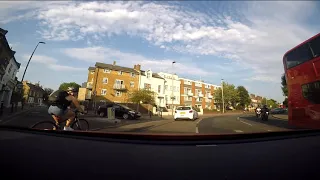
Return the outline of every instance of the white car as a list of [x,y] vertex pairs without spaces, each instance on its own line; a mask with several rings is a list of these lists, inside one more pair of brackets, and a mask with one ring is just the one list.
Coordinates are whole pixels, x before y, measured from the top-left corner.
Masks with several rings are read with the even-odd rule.
[[175,111],[174,118],[174,120],[181,119],[187,119],[194,120],[198,118],[198,112],[193,108],[191,107],[193,106],[178,106]]

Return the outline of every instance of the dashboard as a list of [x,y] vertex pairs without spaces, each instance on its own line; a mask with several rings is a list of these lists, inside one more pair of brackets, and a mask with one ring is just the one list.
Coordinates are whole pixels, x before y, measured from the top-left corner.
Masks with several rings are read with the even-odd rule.
[[36,179],[146,179],[223,179],[313,179],[319,176],[317,163],[320,159],[320,135],[319,131],[280,132],[260,133],[245,135],[170,135],[126,134],[87,132],[68,132],[32,130],[14,127],[0,127],[0,152],[1,176],[13,179],[27,178]]

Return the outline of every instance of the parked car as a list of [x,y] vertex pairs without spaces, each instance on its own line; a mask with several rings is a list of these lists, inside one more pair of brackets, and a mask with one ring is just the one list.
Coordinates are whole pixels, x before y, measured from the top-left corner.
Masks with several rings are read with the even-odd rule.
[[174,118],[174,120],[181,119],[187,119],[194,120],[198,118],[198,113],[196,109],[191,106],[178,106],[175,111]]
[[114,103],[111,103],[106,105],[100,106],[99,105],[97,112],[100,117],[104,117],[108,115],[108,109],[109,107],[113,107],[115,111],[115,116],[116,118],[131,119],[136,119],[141,117],[141,113],[134,110],[126,106]]
[[287,112],[287,110],[283,108],[276,108],[271,110],[271,114],[282,114]]

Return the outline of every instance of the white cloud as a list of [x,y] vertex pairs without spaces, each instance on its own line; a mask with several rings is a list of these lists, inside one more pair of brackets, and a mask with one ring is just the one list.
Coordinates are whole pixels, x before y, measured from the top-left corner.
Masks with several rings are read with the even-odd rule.
[[[256,76],[250,80],[268,81],[278,81],[283,70],[282,65],[282,55],[289,49],[316,33],[317,29],[309,29],[305,26],[305,22],[312,13],[318,10],[314,2],[266,2],[226,3],[214,6],[208,2],[199,2],[199,6],[205,7],[203,12],[195,12],[192,8],[176,5],[180,3],[166,5],[162,3],[129,1],[125,2],[112,1],[114,2],[40,2],[30,4],[24,3],[12,5],[7,2],[1,3],[2,10],[15,8],[20,11],[31,10],[25,13],[29,17],[35,17],[41,21],[41,28],[38,32],[46,39],[58,41],[87,39],[88,44],[102,37],[123,34],[140,37],[161,48],[182,53],[188,53],[198,55],[210,55],[228,58],[238,63],[240,67],[249,68]],[[95,61],[102,61],[106,58],[113,59],[109,54],[109,49],[101,49],[88,49],[88,53],[97,54],[101,56],[94,56]],[[76,58],[88,61],[92,59],[90,55],[79,53]],[[158,68],[160,64],[145,58],[144,63],[153,67]],[[112,52],[118,57],[125,57],[128,61],[130,58],[117,51]],[[180,70],[185,69],[184,64],[179,64]],[[194,73],[200,73],[197,68],[190,71]],[[18,19],[23,18],[19,15]]]
[[[67,55],[71,57],[79,60],[93,63],[98,62],[102,62],[111,64],[115,60],[119,66],[120,65],[127,67],[133,67],[134,64],[141,64],[142,69],[151,69],[154,71],[165,71],[172,72],[172,62],[175,60],[169,59],[155,59],[147,58],[143,56],[135,54],[130,53],[126,53],[116,50],[108,48],[100,47],[90,47],[86,48],[74,48],[64,49],[63,52]],[[174,66],[174,72],[180,74],[202,75],[203,76],[213,75],[214,73],[206,71],[200,68],[198,68],[196,64],[185,63],[181,62],[176,62]]]
[[[55,59],[44,55],[34,55],[31,60],[30,63],[38,63],[43,64],[52,69],[56,71],[84,71],[84,72],[88,69],[86,68],[81,68],[68,66],[56,64],[58,63],[58,60]],[[23,55],[22,58],[24,61],[28,61],[30,57],[28,56],[30,55]],[[22,68],[23,67],[19,68],[22,69]],[[24,70],[25,66],[23,69]]]

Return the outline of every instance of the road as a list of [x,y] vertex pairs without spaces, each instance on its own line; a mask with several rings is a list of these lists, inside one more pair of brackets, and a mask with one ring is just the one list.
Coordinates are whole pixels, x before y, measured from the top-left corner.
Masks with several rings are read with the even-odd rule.
[[[287,125],[287,120],[276,119],[271,116],[267,122],[258,120],[251,114],[239,114],[237,115],[227,115],[219,116],[217,115],[203,116],[194,121],[175,121],[171,118],[160,119],[154,118],[151,120],[122,120],[115,124],[114,122],[106,121],[106,118],[90,117],[85,117],[89,122],[90,126],[90,130],[96,130],[102,132],[121,132],[142,133],[177,134],[184,134],[188,133],[199,134],[209,134],[242,133],[263,132],[267,132],[289,130],[293,130],[294,128]],[[29,127],[38,122],[46,120],[51,120],[51,118],[47,113],[47,107],[35,107],[12,118],[1,121],[0,125],[8,125],[24,127]]]

